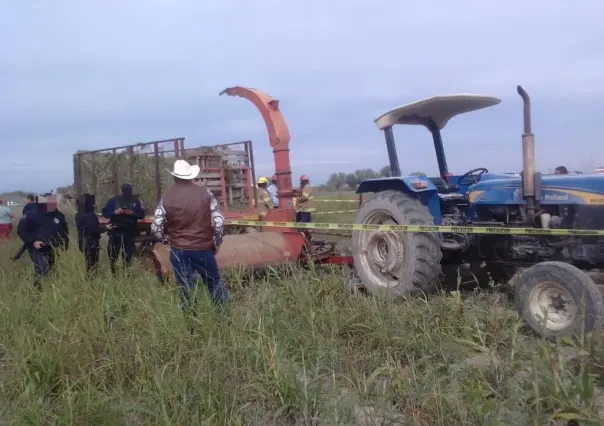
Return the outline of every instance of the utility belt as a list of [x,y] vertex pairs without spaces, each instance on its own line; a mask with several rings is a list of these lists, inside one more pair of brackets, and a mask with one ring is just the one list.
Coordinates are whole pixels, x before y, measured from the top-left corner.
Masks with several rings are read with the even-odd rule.
[[138,220],[131,218],[126,218],[123,217],[119,218],[113,219],[109,222],[110,228],[108,230],[108,234],[125,233],[135,233],[138,227]]

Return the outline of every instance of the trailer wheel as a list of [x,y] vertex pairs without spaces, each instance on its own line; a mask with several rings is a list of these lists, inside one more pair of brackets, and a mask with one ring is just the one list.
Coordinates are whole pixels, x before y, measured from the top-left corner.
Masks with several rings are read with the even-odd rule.
[[537,264],[526,270],[516,283],[515,294],[515,301],[516,309],[532,330],[539,334],[549,338],[560,336],[576,336],[584,332],[589,332],[599,329],[602,325],[604,317],[604,304],[602,296],[598,288],[590,277],[583,271],[572,265],[561,262],[549,261]]
[[[412,233],[392,231],[387,232],[373,231],[353,231],[352,248],[355,267],[365,289],[375,295],[381,294],[400,297],[412,297],[428,292],[441,272],[440,262],[442,257],[440,237],[438,233]],[[401,192],[389,190],[377,194],[370,200],[366,201],[357,213],[356,224],[413,225],[434,225],[434,220],[427,208],[417,200]]]

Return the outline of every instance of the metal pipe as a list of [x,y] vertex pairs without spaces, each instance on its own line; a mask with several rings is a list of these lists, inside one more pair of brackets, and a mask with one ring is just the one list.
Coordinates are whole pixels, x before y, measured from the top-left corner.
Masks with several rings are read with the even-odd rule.
[[102,153],[108,151],[112,151],[136,146],[137,147],[142,147],[151,145],[156,144],[161,144],[165,143],[178,141],[182,141],[181,145],[184,146],[184,138],[176,138],[172,139],[169,139],[149,142],[139,143],[129,145],[119,146],[114,147],[95,150],[77,151],[81,154]]
[[258,206],[258,201],[256,183],[255,162],[253,152],[253,141],[246,141],[244,146],[248,154],[248,159],[251,169],[251,183],[248,179],[248,185],[251,185],[252,190],[252,194],[253,206]]
[[398,158],[394,139],[393,130],[392,126],[384,128],[384,132],[391,171],[391,175],[394,177],[400,177],[401,173]]
[[448,182],[449,173],[442,138],[441,132],[435,122],[431,118],[426,125],[431,133],[433,138],[433,142],[437,159],[439,170],[440,175],[442,179]]
[[535,149],[534,134],[532,133],[531,116],[531,107],[530,98],[527,92],[518,84],[517,90],[523,101],[523,124],[522,145],[523,167],[522,179],[523,197],[527,203],[526,207],[527,213],[527,224],[533,224],[536,210],[535,183],[536,164],[535,157]]
[[81,189],[82,184],[81,181],[81,160],[80,155],[76,153],[73,156],[74,178],[75,196],[77,201],[82,194]]
[[155,173],[156,195],[156,206],[161,199],[162,193],[161,177],[159,153],[159,143],[154,143],[154,151]]
[[113,168],[114,189],[114,193],[119,195],[120,191],[119,172],[119,167],[117,153],[117,148],[114,148],[112,151]]

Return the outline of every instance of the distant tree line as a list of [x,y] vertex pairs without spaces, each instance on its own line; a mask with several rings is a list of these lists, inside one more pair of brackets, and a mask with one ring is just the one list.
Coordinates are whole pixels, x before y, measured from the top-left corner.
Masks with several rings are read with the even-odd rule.
[[[351,173],[339,172],[331,174],[331,175],[325,185],[321,185],[321,188],[330,191],[337,191],[349,189],[352,190],[356,189],[361,182],[368,179],[373,179],[383,177],[391,177],[392,175],[390,166],[388,165],[381,168],[379,172],[369,168],[365,169],[358,169]],[[423,172],[413,172],[407,175],[426,176]]]

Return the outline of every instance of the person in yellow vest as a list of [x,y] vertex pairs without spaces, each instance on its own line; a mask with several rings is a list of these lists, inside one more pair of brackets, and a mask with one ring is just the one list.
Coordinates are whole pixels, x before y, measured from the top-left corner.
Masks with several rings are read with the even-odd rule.
[[312,219],[312,213],[316,211],[313,193],[313,188],[311,187],[309,179],[307,175],[302,175],[300,178],[300,189],[298,193],[296,209],[296,222],[305,223],[310,223]]
[[258,190],[258,201],[259,205],[258,205],[261,217],[264,218],[270,209],[273,208],[273,202],[269,193],[267,189],[268,181],[267,177],[260,177],[257,182]]

